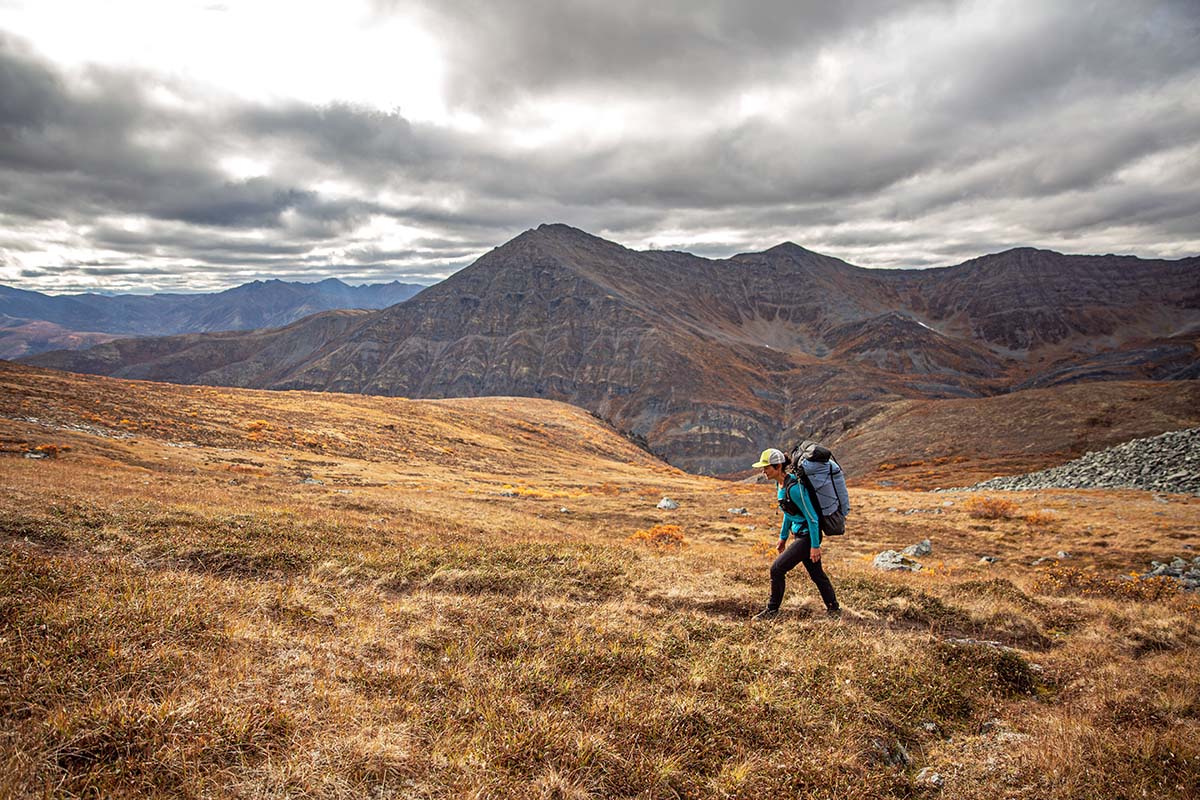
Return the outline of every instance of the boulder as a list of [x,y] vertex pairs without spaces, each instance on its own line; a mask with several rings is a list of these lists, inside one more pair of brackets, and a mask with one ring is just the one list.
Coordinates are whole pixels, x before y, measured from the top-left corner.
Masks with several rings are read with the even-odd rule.
[[902,551],[904,555],[918,557],[929,555],[933,552],[930,539],[925,539],[919,543],[907,547]]
[[888,550],[880,553],[874,558],[873,565],[876,569],[887,571],[909,571],[914,572],[922,569],[921,564],[895,550]]

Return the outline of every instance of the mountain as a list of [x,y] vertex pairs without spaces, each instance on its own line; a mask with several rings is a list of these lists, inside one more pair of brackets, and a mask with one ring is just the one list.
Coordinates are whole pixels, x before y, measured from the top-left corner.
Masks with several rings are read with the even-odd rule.
[[29,359],[42,366],[130,378],[280,389],[307,389],[416,397],[514,395],[563,400],[589,409],[684,469],[718,473],[740,470],[765,445],[806,432],[834,441],[888,403],[908,399],[988,397],[1016,389],[1096,378],[1181,379],[1195,374],[1200,336],[1200,258],[1158,262],[1115,256],[1068,256],[1043,250],[1017,249],[937,270],[866,270],[789,243],[719,261],[679,252],[637,252],[564,225],[544,225],[519,236],[406,303],[332,324],[319,316],[279,331],[106,343],[81,353],[55,353]]
[[108,295],[91,294],[58,296],[0,286],[0,358],[15,358],[55,349],[78,349],[121,336],[157,336],[173,334],[256,329],[282,326],[317,312],[347,308],[380,309],[407,300],[425,287],[397,282],[352,286],[333,278],[310,284],[277,280],[257,281],[217,293],[202,294]]

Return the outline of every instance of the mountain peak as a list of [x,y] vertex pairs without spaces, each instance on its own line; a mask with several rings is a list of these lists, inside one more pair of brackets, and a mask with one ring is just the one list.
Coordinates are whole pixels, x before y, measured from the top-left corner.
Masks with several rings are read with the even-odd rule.
[[616,243],[563,223],[544,223],[535,228],[527,231],[517,238],[522,239],[528,238],[536,240],[559,243],[586,244],[592,245],[601,244],[610,247],[622,247]]
[[807,249],[789,240],[776,245],[763,252],[769,253],[786,254],[788,253],[799,254],[820,255],[812,251]]
[[537,253],[563,263],[587,263],[596,259],[611,259],[619,254],[633,253],[622,245],[562,223],[547,223],[525,231],[492,251],[479,261],[486,263],[498,256]]
[[550,233],[556,233],[591,236],[592,235],[587,232],[564,223],[542,223],[534,230]]

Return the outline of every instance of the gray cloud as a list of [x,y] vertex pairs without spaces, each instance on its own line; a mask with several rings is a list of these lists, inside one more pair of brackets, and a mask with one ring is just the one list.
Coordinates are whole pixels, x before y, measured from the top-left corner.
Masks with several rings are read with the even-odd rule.
[[76,268],[81,274],[91,276],[115,276],[134,275],[138,276],[149,275],[173,275],[172,271],[166,269],[149,267],[105,266],[80,266]]
[[791,60],[808,63],[827,46],[847,33],[880,26],[918,5],[952,8],[955,2],[907,3],[878,0],[846,0],[834,4],[818,0],[762,0],[748,4],[714,0],[670,0],[649,4],[633,0],[585,0],[569,3],[552,0],[522,0],[500,4],[477,0],[417,2],[378,0],[380,13],[420,13],[446,44],[454,70],[450,77],[451,98],[471,108],[502,106],[518,98],[568,90],[626,91],[702,91],[709,93],[759,80]]
[[[1020,245],[1172,256],[1200,250],[1200,7],[1193,2],[1093,2],[1084,13],[1068,2],[783,2],[514,2],[379,0],[377,14],[406,16],[427,27],[444,48],[446,95],[453,109],[477,116],[478,128],[455,128],[342,102],[323,107],[232,100],[155,73],[96,68],[69,71],[39,56],[32,45],[0,33],[0,282],[49,289],[101,277],[126,290],[148,275],[167,286],[184,263],[195,285],[216,289],[242,277],[360,275],[371,278],[445,275],[524,229],[545,221],[565,221],[633,247],[665,247],[718,257],[790,240],[868,266],[926,266]],[[229,157],[263,162],[262,174],[240,176],[227,165]],[[163,87],[194,102],[171,106],[154,99]],[[399,226],[418,235],[395,241],[379,234]],[[39,271],[57,257],[61,270]]]

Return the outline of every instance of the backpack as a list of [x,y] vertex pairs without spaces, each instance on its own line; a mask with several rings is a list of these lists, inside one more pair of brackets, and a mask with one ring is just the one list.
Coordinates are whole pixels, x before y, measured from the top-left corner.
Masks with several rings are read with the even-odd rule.
[[803,486],[817,515],[821,532],[828,535],[843,535],[845,531],[845,519],[849,509],[849,501],[844,472],[829,449],[810,441],[803,441],[790,451],[790,460],[793,465],[792,481],[785,480],[785,494],[792,484],[799,483]]

